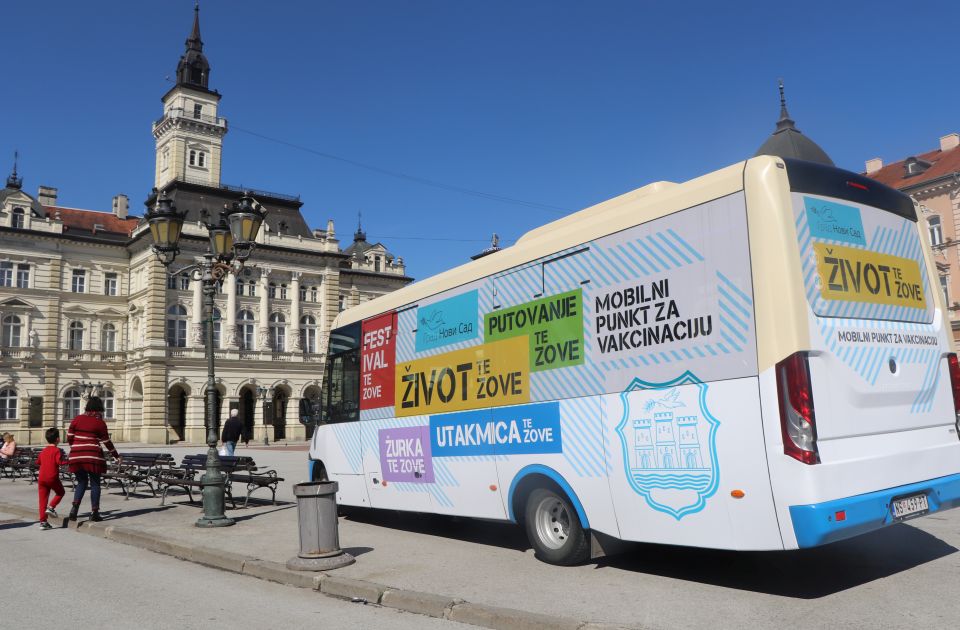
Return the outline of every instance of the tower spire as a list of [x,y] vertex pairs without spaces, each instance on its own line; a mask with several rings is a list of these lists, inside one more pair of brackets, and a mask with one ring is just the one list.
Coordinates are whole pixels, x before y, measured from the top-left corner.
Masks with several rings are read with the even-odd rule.
[[780,116],[776,123],[775,130],[757,151],[755,155],[768,155],[809,161],[834,166],[833,162],[823,149],[797,129],[794,121],[790,116],[787,109],[783,80],[778,78],[778,85],[780,97]]
[[778,78],[778,85],[780,97],[780,117],[776,124],[776,129],[781,130],[791,128],[795,128],[795,122],[790,117],[787,109],[783,78]]
[[15,150],[14,155],[13,169],[11,175],[7,178],[6,187],[12,189],[21,189],[22,185],[22,178],[18,176],[17,168],[18,164],[18,151]]
[[203,44],[200,33],[199,12],[199,2],[195,2],[194,17],[192,30],[185,43],[186,50],[180,59],[177,69],[177,84],[208,89],[210,66],[203,52]]
[[366,240],[366,235],[362,228],[362,212],[358,210],[358,226],[354,236],[354,240],[358,242]]
[[199,0],[195,2],[194,13],[195,11],[193,27],[190,36],[185,42],[188,49],[202,51],[202,42],[200,33],[199,16]]

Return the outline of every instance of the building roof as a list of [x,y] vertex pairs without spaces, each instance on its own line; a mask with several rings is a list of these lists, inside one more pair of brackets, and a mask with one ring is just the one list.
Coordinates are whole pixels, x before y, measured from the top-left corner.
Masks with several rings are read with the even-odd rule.
[[366,239],[366,233],[358,223],[358,228],[354,235],[354,240],[352,244],[343,250],[343,253],[351,256],[358,261],[362,261],[367,251],[379,247],[383,249],[388,260],[392,260],[395,256],[389,252],[383,244],[379,242],[371,244]]
[[59,220],[63,223],[65,233],[69,235],[90,235],[124,242],[130,238],[131,233],[137,226],[139,222],[139,217],[133,216],[122,220],[110,212],[105,212],[53,206],[44,206],[48,218],[55,218],[59,216]]
[[[179,211],[187,211],[185,221],[190,222],[215,223],[219,220],[220,213],[226,205],[232,204],[240,199],[244,193],[242,188],[222,186],[217,187],[188,183],[177,180],[168,184],[164,190]],[[253,190],[252,195],[266,211],[265,226],[272,232],[296,236],[312,240],[316,238],[300,212],[301,202],[295,197]],[[156,198],[153,194],[146,200],[146,206],[152,209]]]
[[[938,149],[921,154],[909,157],[903,160],[889,164],[876,171],[865,174],[869,177],[889,186],[902,190],[917,187],[960,171],[960,146],[944,151]],[[908,174],[907,165],[912,160],[916,161],[922,166],[917,174]],[[921,168],[928,164],[926,168]]]
[[784,93],[784,88],[782,80],[779,85],[781,106],[779,119],[776,124],[775,130],[756,152],[754,156],[767,155],[804,160],[834,166],[833,161],[820,146],[803,134],[796,128],[794,120],[790,118],[786,105]]

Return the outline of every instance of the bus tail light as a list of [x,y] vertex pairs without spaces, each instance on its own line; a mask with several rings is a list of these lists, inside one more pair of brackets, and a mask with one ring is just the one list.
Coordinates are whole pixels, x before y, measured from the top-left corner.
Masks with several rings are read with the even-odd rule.
[[958,437],[960,439],[960,362],[956,353],[949,353],[947,356],[951,386],[953,397],[955,413],[955,424],[957,429]]
[[808,359],[806,352],[797,352],[777,364],[776,369],[777,384],[780,403],[780,414],[784,453],[808,465],[816,464],[820,462],[816,444],[816,431],[814,407]]

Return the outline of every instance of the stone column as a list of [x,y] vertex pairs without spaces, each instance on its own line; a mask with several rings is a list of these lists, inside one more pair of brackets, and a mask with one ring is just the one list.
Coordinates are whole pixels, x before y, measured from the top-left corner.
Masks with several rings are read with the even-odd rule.
[[197,280],[192,280],[193,289],[190,330],[190,347],[195,348],[204,348],[203,321],[203,305],[202,282]]
[[300,281],[301,273],[296,271],[291,273],[291,288],[292,292],[290,329],[288,334],[289,342],[288,350],[292,352],[298,352],[301,348],[301,344],[299,324],[300,318]]
[[257,349],[263,351],[269,350],[269,307],[268,298],[270,269],[261,267],[259,303],[259,313]]
[[227,310],[225,323],[226,329],[221,331],[222,335],[222,342],[225,348],[232,349],[236,349],[238,345],[236,321],[237,307],[237,284],[238,276],[232,273],[226,276],[227,288]]

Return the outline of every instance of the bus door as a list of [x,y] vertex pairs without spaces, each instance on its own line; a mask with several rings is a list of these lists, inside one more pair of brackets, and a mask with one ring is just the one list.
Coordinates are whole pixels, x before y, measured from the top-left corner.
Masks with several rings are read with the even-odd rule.
[[367,491],[363,476],[361,430],[359,402],[359,324],[354,324],[331,332],[324,387],[322,424],[314,434],[312,456],[322,462],[330,480],[339,482],[338,502],[347,505],[368,506]]

